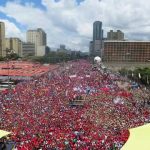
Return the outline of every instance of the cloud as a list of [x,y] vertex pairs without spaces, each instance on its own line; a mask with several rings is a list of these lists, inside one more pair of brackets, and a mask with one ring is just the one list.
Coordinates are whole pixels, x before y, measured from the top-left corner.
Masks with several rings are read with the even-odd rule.
[[[89,42],[92,38],[92,25],[95,20],[101,20],[103,23],[103,27],[105,31],[105,36],[107,31],[111,29],[116,29],[114,30],[120,29],[125,32],[126,38],[135,39],[150,39],[149,33],[150,31],[150,8],[149,10],[150,1],[142,0],[144,1],[130,0],[120,0],[122,1],[114,0],[85,0],[78,4],[76,0],[60,0],[56,2],[55,0],[41,0],[41,4],[46,9],[42,9],[39,7],[35,6],[33,2],[29,3],[21,4],[21,0],[19,1],[8,1],[5,6],[0,6],[0,11],[4,13],[8,17],[12,18],[22,25],[27,27],[27,29],[34,29],[39,27],[43,28],[46,32],[48,37],[48,43],[50,47],[57,47],[61,44],[65,44],[69,47],[73,49],[77,49],[85,51],[88,51]],[[9,33],[16,31],[10,31],[13,29],[8,26]],[[17,33],[21,32],[18,27],[14,25],[16,29],[18,29]]]
[[14,23],[4,19],[1,19],[1,21],[5,23],[6,34],[5,32],[6,37],[20,37],[20,39],[24,40],[24,34]]

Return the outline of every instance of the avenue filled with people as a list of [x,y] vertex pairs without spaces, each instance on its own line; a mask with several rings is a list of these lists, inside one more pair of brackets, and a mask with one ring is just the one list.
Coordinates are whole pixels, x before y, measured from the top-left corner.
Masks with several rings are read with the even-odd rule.
[[[0,95],[0,129],[11,132],[9,139],[14,142],[14,148],[17,150],[120,150],[128,139],[129,135],[129,129],[142,125],[150,122],[150,111],[149,106],[150,95],[149,90],[142,85],[134,88],[131,87],[132,81],[120,76],[119,74],[112,73],[110,70],[92,66],[92,64],[85,60],[79,60],[65,63],[53,70],[34,78],[29,81],[20,82],[15,88],[2,91]],[[125,87],[120,85],[128,85]]]

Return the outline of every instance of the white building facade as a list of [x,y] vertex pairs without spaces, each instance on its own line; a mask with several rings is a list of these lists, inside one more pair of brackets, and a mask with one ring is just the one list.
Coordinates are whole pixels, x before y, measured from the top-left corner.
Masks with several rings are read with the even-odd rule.
[[35,56],[43,56],[44,55],[43,52],[40,52],[41,48],[41,46],[44,47],[45,46],[46,48],[47,42],[47,38],[46,34],[43,29],[39,28],[36,30],[28,30],[27,33],[27,42],[34,43],[35,45]]

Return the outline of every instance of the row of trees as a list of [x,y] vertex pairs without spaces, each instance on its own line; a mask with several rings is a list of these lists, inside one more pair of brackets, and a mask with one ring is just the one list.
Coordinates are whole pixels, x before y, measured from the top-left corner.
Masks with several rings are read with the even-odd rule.
[[83,59],[87,59],[88,57],[88,55],[84,53],[80,52],[74,52],[68,53],[62,52],[52,51],[50,52],[44,56],[28,56],[24,58],[19,57],[19,55],[15,53],[11,53],[5,57],[0,57],[0,61],[5,61],[9,59],[10,60],[18,60],[20,58],[24,60],[28,60],[36,62],[45,63],[55,63],[66,62],[72,60]]
[[67,54],[69,53],[60,52],[52,51],[47,54],[47,55],[39,57],[32,56],[25,58],[28,59],[29,59],[33,61],[37,61],[41,63],[55,63],[66,62],[72,60],[83,59],[87,59],[88,57],[89,56],[85,54],[80,52],[74,52]]
[[0,61],[5,61],[9,59],[12,60],[18,60],[16,59],[20,58],[18,54],[14,53],[12,53],[10,54],[5,57],[0,57]]
[[131,79],[137,82],[139,82],[145,85],[148,85],[149,87],[150,83],[150,68],[137,68],[134,70],[129,70],[125,68],[124,68],[120,70],[119,69],[119,73],[124,76],[126,76]]

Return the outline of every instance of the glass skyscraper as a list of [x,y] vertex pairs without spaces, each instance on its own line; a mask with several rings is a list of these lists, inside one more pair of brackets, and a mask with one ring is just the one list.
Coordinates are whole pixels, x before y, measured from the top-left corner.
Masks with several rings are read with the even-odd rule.
[[103,33],[102,26],[102,22],[100,21],[95,21],[93,24],[93,41],[98,40],[102,40],[103,38]]
[[100,21],[95,21],[93,24],[93,40],[91,44],[90,42],[90,55],[95,56],[100,56],[101,58],[102,54],[103,42],[103,37],[102,22]]

